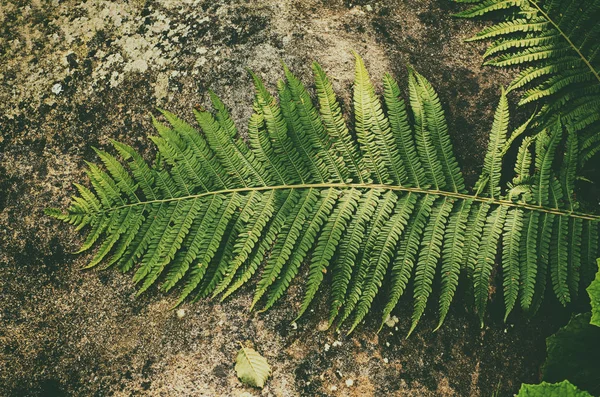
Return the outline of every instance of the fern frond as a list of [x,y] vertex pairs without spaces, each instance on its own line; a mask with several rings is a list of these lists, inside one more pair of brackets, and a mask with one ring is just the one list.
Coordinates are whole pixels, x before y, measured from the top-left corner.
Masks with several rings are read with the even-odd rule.
[[285,292],[289,286],[292,280],[297,274],[303,260],[305,259],[325,221],[331,212],[339,196],[339,191],[331,188],[322,191],[320,201],[313,207],[313,211],[308,217],[309,221],[305,222],[304,227],[300,233],[302,237],[292,252],[290,257],[281,273],[282,274],[276,281],[269,293],[267,301],[262,311],[266,310],[272,306]]
[[533,191],[535,200],[538,204],[546,206],[550,204],[550,192],[553,175],[552,167],[555,156],[555,152],[562,135],[562,128],[558,122],[551,131],[545,130],[540,133],[536,140],[536,151],[535,166],[538,171],[539,175],[536,179]]
[[[499,36],[503,36],[519,32],[527,33],[542,32],[551,24],[542,18],[526,19],[519,18],[511,20],[500,22],[496,24],[488,26],[471,38],[470,38],[465,41],[474,41],[494,38]],[[475,0],[474,3],[480,2],[482,0]]]
[[302,157],[298,153],[291,139],[287,130],[287,125],[281,114],[280,106],[266,88],[260,79],[254,73],[250,72],[255,85],[256,95],[256,102],[262,114],[266,131],[272,142],[272,146],[275,154],[280,160],[280,171],[283,176],[283,181],[294,182],[305,182],[307,179],[307,170]]
[[465,192],[464,180],[460,169],[454,155],[443,110],[437,94],[431,85],[425,78],[411,68],[410,73],[414,76],[417,83],[417,92],[421,99],[423,106],[426,127],[437,152],[437,158],[440,159],[441,167],[447,183],[440,186],[455,192]]
[[311,188],[303,193],[295,207],[290,213],[285,222],[284,228],[277,237],[277,240],[264,267],[262,276],[258,283],[251,308],[257,303],[267,290],[276,280],[279,276],[285,264],[289,259],[300,232],[306,220],[307,215],[311,212],[319,197],[319,192]]
[[523,211],[519,209],[510,209],[507,215],[504,226],[502,238],[503,244],[502,256],[504,297],[505,305],[505,314],[504,319],[505,323],[517,300],[519,291],[521,246],[520,241],[522,237],[523,219]]
[[305,164],[308,171],[309,181],[317,181],[324,182],[329,179],[326,167],[322,160],[317,156],[306,136],[305,131],[305,127],[302,123],[299,117],[296,103],[292,99],[290,89],[288,85],[282,81],[278,81],[278,87],[281,110],[283,116],[287,122],[288,131],[293,142]]
[[525,0],[485,0],[478,3],[481,3],[473,7],[462,12],[455,14],[456,17],[470,18],[475,17],[481,16],[491,12],[507,9],[523,5],[526,5],[527,1]]
[[210,263],[216,254],[219,244],[221,238],[225,232],[226,228],[238,205],[239,196],[235,194],[224,198],[221,202],[221,204],[214,217],[207,219],[207,227],[198,230],[210,232],[199,241],[199,253],[193,261],[193,266],[186,279],[178,300],[175,306],[177,306],[185,300],[191,293],[195,291],[202,281]]
[[438,261],[441,255],[441,249],[446,222],[449,215],[452,209],[453,201],[447,198],[443,198],[436,203],[434,203],[429,222],[425,227],[423,237],[421,243],[421,250],[415,271],[414,286],[414,297],[415,303],[412,318],[412,324],[407,336],[409,336],[414,330],[425,309],[429,295],[432,291],[432,283],[436,270]]
[[[240,233],[235,243],[232,255],[233,259],[229,264],[223,278],[218,284],[213,292],[213,297],[227,289],[228,293],[225,293],[223,299],[237,288],[229,287],[241,266],[246,262],[253,250],[261,235],[263,230],[273,215],[275,208],[275,202],[277,195],[275,191],[268,191],[263,194],[253,210],[254,212],[244,231]],[[243,279],[241,275],[237,281],[236,285],[241,285],[240,280]]]
[[593,280],[598,268],[595,258],[597,256],[599,247],[599,238],[598,225],[589,221],[583,221],[583,233],[581,251],[580,289],[581,288],[585,289],[591,282]]
[[[289,213],[293,210],[297,203],[301,193],[296,190],[285,190],[276,192],[275,196],[273,216],[269,223],[264,228],[262,236],[260,233],[255,237],[262,240],[257,245],[250,258],[246,260],[234,259],[234,263],[242,263],[246,262],[244,267],[237,272],[235,282],[229,286],[222,299],[225,298],[235,291],[251,278],[254,274],[271,248],[273,243],[284,226]],[[250,241],[254,241],[254,237]]]
[[367,314],[371,307],[373,300],[381,287],[388,267],[394,256],[394,249],[401,235],[409,220],[415,205],[417,197],[414,193],[409,193],[397,201],[394,215],[389,218],[381,228],[371,255],[368,259],[369,263],[366,278],[363,284],[362,293],[356,308],[356,315],[352,326],[349,332],[353,330]]
[[[384,322],[396,306],[399,300],[405,291],[411,275],[419,249],[419,245],[424,228],[431,212],[432,207],[436,197],[432,195],[427,195],[415,205],[414,215],[405,232],[398,249],[398,252],[391,268],[391,283],[388,301],[383,311],[383,320]],[[382,321],[381,327],[384,325]]]
[[463,262],[464,269],[466,267],[467,274],[471,277],[476,266],[480,243],[483,233],[484,226],[490,210],[490,205],[487,203],[477,203],[472,206],[467,222],[467,232],[465,238],[465,244],[464,253],[466,256]]
[[347,290],[349,284],[357,261],[358,254],[364,244],[364,236],[366,232],[366,225],[372,220],[379,198],[383,191],[378,189],[368,189],[370,190],[362,195],[358,204],[358,208],[353,220],[348,227],[340,243],[338,257],[334,265],[333,271],[331,293],[331,300],[329,318],[329,325],[331,325],[337,316],[340,308],[344,303]]
[[[550,247],[553,231],[552,227],[555,215],[544,213],[540,215],[538,224],[539,230],[536,243],[537,247],[536,252],[537,256],[536,261],[537,272],[534,291],[530,310],[534,315],[539,308],[543,299],[548,281],[548,268],[550,264]],[[554,265],[559,266],[558,261]]]
[[407,184],[418,187],[424,187],[428,186],[427,180],[425,176],[425,172],[420,162],[415,144],[411,127],[409,123],[404,100],[400,98],[401,93],[397,83],[388,73],[383,77],[384,96],[391,128],[396,140],[397,147],[407,173]]
[[205,139],[190,125],[169,112],[162,110],[161,112],[172,126],[175,133],[179,135],[181,140],[186,143],[187,149],[194,155],[191,157],[185,152],[187,160],[194,164],[197,163],[194,168],[196,172],[196,176],[202,179],[207,185],[205,188],[212,185],[217,188],[228,188],[232,186],[223,167],[217,160],[214,154],[209,147]]
[[332,144],[335,151],[343,160],[351,176],[357,175],[359,182],[364,182],[364,174],[365,168],[362,164],[362,160],[358,153],[357,144],[350,134],[342,115],[341,110],[332,86],[331,82],[319,64],[314,62],[312,67],[315,78],[315,86],[320,106],[320,114],[326,131],[332,139]]
[[514,168],[515,177],[513,178],[512,183],[514,185],[519,185],[525,183],[529,181],[531,177],[531,173],[532,155],[530,149],[531,144],[534,142],[534,138],[530,137],[526,137],[522,142],[517,153],[517,157]]
[[[563,137],[564,118],[557,117],[535,137],[524,137],[514,168],[516,174],[511,183],[502,186],[502,161],[512,143],[521,137],[529,122],[523,124],[507,137],[509,111],[504,93],[499,102],[481,178],[473,194],[468,193],[454,154],[442,106],[429,81],[411,69],[408,82],[410,110],[406,109],[397,82],[387,74],[383,82],[383,106],[368,76],[364,63],[357,55],[354,94],[355,132],[348,129],[330,82],[320,66],[314,64],[318,110],[301,81],[284,66],[286,80],[278,84],[279,102],[253,73],[256,94],[248,127],[248,143],[241,138],[226,107],[214,93],[209,93],[213,111],[195,110],[199,130],[169,112],[161,111],[168,124],[152,119],[158,135],[151,137],[159,152],[151,166],[128,145],[113,142],[118,158],[103,150],[95,150],[102,167],[88,163],[89,188],[76,184],[78,193],[65,213],[49,208],[47,214],[88,232],[80,251],[95,249],[87,267],[116,265],[121,271],[133,271],[139,294],[158,283],[163,291],[180,290],[176,306],[191,296],[193,301],[208,296],[227,298],[256,275],[257,283],[251,308],[264,301],[263,311],[272,307],[296,279],[304,285],[304,296],[297,315],[304,314],[326,280],[330,280],[329,323],[350,321],[350,333],[366,318],[379,294],[385,302],[383,317],[390,315],[412,281],[414,308],[409,334],[413,332],[425,310],[439,276],[439,328],[448,314],[463,269],[472,285],[477,311],[483,320],[498,248],[502,243],[501,265],[507,317],[520,298],[521,307],[534,313],[541,303],[549,279],[554,294],[564,304],[575,299],[583,283],[593,274],[598,247],[598,215],[580,213],[573,189],[580,151],[593,147],[593,142],[586,146],[569,129],[561,168],[555,156]],[[305,261],[308,270],[297,278]]]
[[[600,8],[596,0],[541,1],[531,0],[480,0],[456,16],[468,18],[486,16],[500,17],[500,22],[485,28],[470,40],[495,39],[484,55],[485,64],[501,67],[520,65],[525,66],[509,85],[508,91],[527,87],[519,104],[540,103],[535,119],[540,128],[548,128],[557,114],[570,125],[578,136],[581,144],[584,135],[600,136],[600,125],[592,123],[600,112],[600,56],[600,26],[598,22],[600,15]],[[598,152],[587,156],[584,150],[580,155],[580,163],[585,163]],[[586,104],[581,107],[573,104],[577,99]]]
[[475,302],[481,325],[483,328],[483,319],[488,298],[489,292],[488,292],[490,277],[495,260],[498,242],[502,232],[507,210],[506,207],[501,206],[491,211],[484,227],[476,265],[474,271],[474,282]]
[[306,135],[309,139],[312,146],[312,157],[323,163],[320,171],[326,175],[325,181],[331,180],[341,182],[346,181],[350,175],[344,164],[343,159],[336,155],[332,148],[332,144],[325,133],[323,124],[313,104],[310,96],[301,81],[284,65],[284,70],[290,90],[291,98],[294,102],[303,129],[308,132]]
[[238,207],[234,213],[222,238],[222,243],[219,248],[218,254],[213,260],[200,288],[202,292],[203,297],[208,296],[226,276],[230,264],[234,258],[235,245],[239,238],[239,234],[244,232],[250,219],[254,216],[254,211],[258,206],[260,199],[260,192],[252,191],[241,199]]
[[482,172],[478,181],[474,188],[479,192],[486,188],[489,197],[498,197],[500,194],[500,183],[502,167],[502,157],[508,129],[509,116],[508,103],[504,89],[502,89],[500,100],[494,116],[494,120],[490,136],[490,140],[485,158]]
[[354,102],[356,122],[356,133],[360,144],[370,161],[377,181],[384,183],[390,182],[403,183],[406,176],[404,168],[394,143],[394,138],[391,133],[388,120],[383,113],[380,102],[375,93],[363,60],[355,53],[356,61]]
[[444,237],[442,252],[441,279],[441,289],[439,301],[439,321],[435,330],[439,329],[444,322],[452,301],[458,284],[461,267],[465,257],[464,252],[467,223],[473,201],[471,200],[462,200],[455,205],[449,218]]
[[189,248],[187,250],[178,252],[166,277],[165,281],[161,286],[164,291],[168,291],[174,287],[187,273],[192,263],[198,256],[201,251],[202,242],[205,237],[204,232],[207,228],[207,223],[216,217],[219,207],[220,209],[221,201],[220,197],[213,196],[205,203],[200,211],[200,215],[194,219],[189,232],[182,245]]
[[528,310],[531,306],[535,289],[535,285],[538,271],[537,265],[538,237],[538,227],[540,214],[535,212],[527,212],[524,217],[524,226],[519,250],[520,256],[520,282],[521,286],[520,291],[520,302],[523,310]]
[[581,220],[577,219],[571,219],[569,222],[569,226],[566,237],[568,241],[567,244],[568,253],[566,256],[568,262],[567,265],[567,282],[569,289],[569,294],[573,300],[577,299],[579,292],[580,273],[581,263],[581,252],[580,250],[582,241],[583,225]]
[[363,293],[365,281],[368,273],[370,259],[373,251],[377,243],[377,239],[381,229],[388,220],[392,213],[397,199],[397,195],[389,191],[377,201],[375,210],[371,220],[367,223],[367,227],[361,252],[354,264],[354,272],[344,305],[344,311],[339,322],[340,325],[353,313]]
[[408,82],[409,94],[409,98],[414,121],[415,134],[415,138],[418,154],[424,169],[427,181],[437,190],[441,190],[445,184],[445,180],[440,159],[438,158],[431,134],[429,129],[422,96],[419,87],[418,79],[411,69],[409,69],[409,77]]
[[358,200],[361,192],[355,189],[351,189],[343,194],[339,200],[339,204],[333,211],[331,216],[324,225],[320,236],[318,240],[312,256],[305,295],[300,309],[297,318],[301,317],[303,313],[307,310],[319,287],[327,270],[329,262],[333,256],[337,245],[345,228],[349,221],[357,205]]

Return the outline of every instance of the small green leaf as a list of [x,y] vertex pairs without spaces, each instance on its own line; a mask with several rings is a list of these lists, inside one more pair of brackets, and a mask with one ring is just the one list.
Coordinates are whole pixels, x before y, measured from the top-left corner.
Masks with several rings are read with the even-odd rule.
[[246,347],[242,345],[237,354],[235,369],[238,377],[244,384],[255,387],[262,388],[264,387],[266,381],[271,373],[271,369],[266,359],[253,349]]
[[587,289],[589,295],[591,300],[592,312],[592,316],[590,322],[593,325],[600,327],[600,257],[597,261],[599,269],[594,280]]
[[522,385],[517,397],[592,397],[589,393],[580,390],[569,382],[566,380],[562,382],[553,384],[545,382],[536,385],[524,384]]

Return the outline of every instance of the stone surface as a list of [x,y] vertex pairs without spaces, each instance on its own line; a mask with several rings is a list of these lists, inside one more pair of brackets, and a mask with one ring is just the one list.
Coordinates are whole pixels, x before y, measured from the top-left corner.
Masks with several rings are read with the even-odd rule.
[[[0,395],[15,396],[37,395],[300,396],[465,396],[512,395],[523,381],[534,382],[544,354],[544,338],[555,330],[563,313],[526,320],[521,314],[513,315],[517,324],[507,330],[501,319],[499,298],[491,303],[487,327],[480,331],[476,317],[459,302],[453,307],[444,327],[434,334],[435,310],[430,308],[412,338],[404,339],[409,324],[410,304],[407,300],[397,312],[398,329],[386,328],[376,335],[378,320],[374,314],[349,337],[318,329],[326,301],[316,302],[314,312],[292,325],[300,290],[297,286],[274,310],[260,315],[246,311],[251,300],[250,287],[224,303],[206,301],[181,306],[185,313],[169,310],[175,298],[152,289],[136,300],[130,273],[79,271],[90,255],[72,255],[83,236],[43,215],[44,207],[65,207],[74,191],[73,182],[86,181],[84,160],[96,160],[92,147],[107,148],[111,139],[125,141],[149,157],[153,150],[147,135],[153,132],[150,117],[159,106],[190,119],[192,106],[206,103],[208,88],[216,91],[231,108],[242,134],[251,111],[252,91],[246,67],[258,73],[272,90],[282,73],[279,62],[283,60],[308,83],[311,60],[318,60],[334,79],[335,88],[349,110],[353,69],[351,49],[358,51],[377,80],[387,70],[403,81],[409,63],[427,77],[438,90],[449,120],[451,137],[470,183],[481,164],[500,84],[507,82],[507,76],[480,66],[483,47],[462,42],[479,28],[473,23],[450,18],[458,8],[447,0],[344,1],[340,0],[259,1],[223,0],[107,1],[3,0],[0,13]],[[239,341],[250,340],[273,366],[273,377],[262,391],[241,386],[232,368]]]

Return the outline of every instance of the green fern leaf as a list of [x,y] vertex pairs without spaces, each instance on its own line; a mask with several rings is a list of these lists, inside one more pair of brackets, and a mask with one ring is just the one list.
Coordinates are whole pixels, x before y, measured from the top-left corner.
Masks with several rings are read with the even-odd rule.
[[468,218],[473,201],[471,200],[462,200],[456,204],[449,218],[444,237],[441,270],[441,289],[439,301],[439,320],[438,325],[435,330],[439,329],[444,322],[452,301],[458,284],[461,265],[465,257],[463,250],[465,246],[465,237]]
[[[600,73],[600,59],[597,55],[600,50],[600,26],[597,22],[600,17],[600,4],[595,0],[540,1],[528,0],[480,0],[456,16],[469,18],[491,15],[499,22],[485,28],[470,40],[495,39],[484,54],[485,64],[503,67],[522,65],[522,69],[508,87],[508,91],[525,88],[520,104],[539,103],[538,109],[535,113],[536,124],[542,129],[552,125],[556,116],[560,116],[576,132],[581,148],[586,136],[600,137]],[[582,150],[578,157],[582,165],[600,151],[600,145],[595,145],[591,151]]]
[[358,200],[361,192],[355,189],[351,189],[343,194],[339,200],[339,205],[334,209],[332,214],[323,227],[321,234],[317,242],[311,261],[306,290],[302,305],[298,314],[297,318],[301,317],[308,307],[315,295],[322,281],[330,260],[333,256],[337,245],[345,228],[349,221],[357,205]]
[[453,205],[453,200],[444,198],[436,203],[434,203],[429,222],[425,227],[421,245],[421,249],[415,272],[414,298],[415,302],[412,318],[412,324],[407,336],[411,334],[415,328],[426,307],[427,301],[432,289],[432,283],[436,270],[438,261],[441,255],[441,249],[445,226]]
[[490,12],[507,9],[526,4],[528,2],[525,0],[486,0],[481,2],[475,6],[469,9],[454,15],[458,17],[469,18],[476,17],[484,15]]
[[536,280],[538,271],[537,266],[537,250],[539,214],[535,212],[529,212],[524,215],[522,239],[520,241],[520,246],[519,250],[520,256],[520,278],[521,288],[520,295],[521,306],[523,310],[528,310],[532,303]]
[[348,318],[355,309],[363,293],[365,286],[365,280],[367,276],[370,258],[377,242],[377,238],[384,225],[392,214],[398,196],[388,191],[378,200],[372,219],[368,222],[363,245],[361,248],[362,253],[358,257],[354,265],[355,269],[345,302],[344,312],[339,322],[341,324]]
[[409,219],[417,199],[416,195],[409,193],[397,201],[394,213],[382,226],[372,251],[373,255],[370,255],[368,268],[359,302],[357,304],[354,322],[349,332],[353,330],[367,314],[371,307],[373,300],[381,287],[389,264],[394,256],[394,249]]
[[314,73],[316,90],[320,106],[320,114],[326,131],[332,139],[333,150],[342,158],[345,165],[348,168],[350,175],[357,175],[359,182],[364,182],[365,170],[358,152],[357,146],[355,141],[350,134],[345,122],[338,102],[331,83],[329,79],[319,64],[315,62],[312,67]]
[[517,300],[519,291],[520,265],[519,259],[521,255],[520,251],[521,247],[520,243],[523,224],[523,211],[519,209],[511,209],[508,213],[505,221],[503,233],[503,249],[502,253],[503,277],[505,308],[504,322],[514,307]]
[[258,283],[257,287],[251,308],[257,303],[267,290],[276,280],[279,276],[283,267],[290,257],[296,241],[308,215],[317,201],[319,194],[318,190],[308,189],[300,198],[296,206],[290,213],[285,222],[284,228],[277,237],[277,240],[265,265],[261,279]]
[[376,209],[379,198],[383,191],[378,189],[371,189],[362,195],[358,205],[357,211],[354,217],[354,221],[350,223],[339,245],[339,256],[334,266],[332,279],[330,312],[329,317],[329,325],[331,325],[337,316],[342,305],[344,304],[348,286],[352,277],[353,270],[357,261],[358,254],[364,244],[364,236],[366,232],[366,226],[369,221],[373,219],[373,215]]
[[476,184],[475,189],[479,192],[487,188],[488,196],[493,198],[500,196],[500,183],[502,167],[502,157],[508,129],[509,116],[508,107],[508,102],[504,90],[502,90],[500,101],[496,110],[490,136],[490,140],[484,162],[484,166],[478,182]]
[[579,152],[594,147],[581,145],[573,130],[568,131],[562,165],[557,173],[556,153],[563,136],[563,118],[556,118],[534,138],[524,137],[517,156],[513,181],[502,187],[501,164],[512,143],[520,139],[531,120],[519,127],[508,138],[508,105],[503,94],[498,105],[483,172],[474,194],[468,193],[454,154],[442,106],[429,81],[410,69],[408,83],[410,110],[402,100],[399,86],[389,74],[383,78],[383,104],[376,94],[362,60],[357,55],[354,94],[355,131],[348,129],[329,79],[318,64],[314,64],[318,110],[301,81],[284,66],[286,81],[278,84],[278,101],[253,73],[256,95],[248,127],[248,143],[241,137],[225,105],[211,92],[212,113],[201,108],[195,112],[199,130],[169,112],[160,111],[169,125],[152,119],[158,135],[151,137],[159,152],[151,166],[129,146],[112,141],[118,158],[103,150],[95,150],[102,167],[88,162],[89,188],[76,184],[78,192],[66,212],[48,208],[47,214],[88,232],[79,251],[95,249],[87,267],[116,265],[122,272],[135,269],[133,279],[139,285],[138,294],[159,283],[162,290],[180,289],[176,306],[191,296],[195,300],[210,296],[225,299],[258,275],[252,308],[264,301],[263,311],[274,305],[295,281],[303,283],[305,293],[297,316],[304,314],[325,283],[330,281],[329,323],[350,321],[350,333],[370,313],[379,294],[385,302],[383,317],[390,315],[412,281],[414,310],[409,334],[413,332],[425,310],[439,274],[439,327],[447,315],[463,270],[472,285],[477,310],[482,320],[501,236],[503,252],[501,257],[506,317],[520,299],[522,308],[534,312],[540,305],[549,279],[554,293],[563,304],[576,298],[579,289],[595,275],[600,216],[580,213],[574,192]]
[[488,293],[490,277],[495,260],[498,242],[502,232],[506,215],[506,207],[501,206],[491,211],[484,227],[476,265],[474,271],[474,280],[475,302],[479,316],[481,325],[483,328],[483,319],[488,298],[489,292]]
[[[238,238],[235,243],[234,250],[232,254],[233,259],[226,270],[224,277],[219,283],[213,292],[213,297],[226,290],[229,291],[224,294],[224,298],[238,288],[230,286],[240,268],[247,260],[254,248],[266,225],[273,215],[275,208],[276,191],[268,191],[261,195],[261,197],[254,210],[253,216],[248,223],[245,230],[239,234]],[[245,281],[239,282],[244,279],[245,271],[238,278],[235,285],[240,287]]]
[[324,222],[331,212],[339,196],[339,191],[332,189],[322,190],[320,201],[313,207],[313,211],[307,219],[311,220],[304,223],[304,229],[300,232],[301,238],[292,252],[290,257],[281,273],[281,275],[276,281],[269,293],[267,301],[262,311],[266,310],[272,306],[285,292],[290,285],[292,279],[296,276],[303,261],[306,257],[315,240]]
[[417,85],[417,93],[421,98],[425,119],[425,125],[427,129],[437,153],[437,157],[440,161],[441,167],[446,180],[442,187],[448,188],[452,191],[457,192],[465,192],[465,189],[463,177],[454,155],[443,110],[437,94],[431,85],[425,78],[415,71],[411,69],[411,74],[414,75]]
[[398,252],[391,269],[391,283],[388,301],[384,309],[382,326],[397,304],[406,289],[408,283],[415,263],[423,230],[431,212],[432,207],[436,197],[432,195],[427,195],[415,206],[414,215],[410,223],[404,233],[404,237],[399,245]]

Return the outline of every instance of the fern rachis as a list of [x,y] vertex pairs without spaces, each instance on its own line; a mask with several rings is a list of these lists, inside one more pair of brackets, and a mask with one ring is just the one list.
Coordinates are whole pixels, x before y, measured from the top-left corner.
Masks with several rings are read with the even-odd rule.
[[[533,156],[527,138],[520,153],[517,175],[504,196],[500,183],[501,160],[513,138],[507,140],[508,110],[504,92],[497,112],[483,173],[473,194],[468,192],[452,150],[446,122],[437,94],[424,77],[411,70],[409,77],[409,101],[414,123],[410,122],[396,82],[388,74],[384,79],[384,102],[377,97],[362,60],[357,56],[355,94],[356,139],[348,130],[330,83],[320,66],[314,65],[319,106],[318,110],[300,81],[285,67],[286,81],[278,83],[279,103],[254,74],[256,97],[248,131],[249,146],[239,136],[223,103],[211,92],[211,98],[216,114],[203,110],[195,112],[202,133],[170,113],[162,112],[171,127],[153,121],[160,135],[153,138],[164,161],[149,167],[131,147],[113,142],[122,159],[97,151],[107,171],[90,164],[89,176],[94,191],[77,184],[79,193],[66,213],[48,209],[48,214],[79,227],[91,226],[82,250],[100,244],[91,266],[112,252],[109,262],[126,271],[139,264],[133,279],[141,284],[140,293],[161,279],[164,291],[180,287],[179,305],[186,297],[228,296],[259,273],[253,307],[263,302],[268,309],[284,294],[306,261],[305,292],[298,316],[307,310],[324,282],[331,279],[330,321],[353,318],[352,331],[368,313],[376,296],[386,290],[385,317],[391,313],[412,279],[415,305],[411,330],[415,328],[434,290],[436,276],[442,281],[439,302],[441,326],[454,295],[462,268],[474,284],[476,306],[482,321],[497,249],[501,245],[507,315],[519,300],[522,308],[529,309],[540,287],[537,254],[545,255],[559,300],[566,305],[565,292],[574,297],[580,269],[587,272],[598,244],[598,216],[578,212],[572,196],[573,163],[563,166],[560,184],[552,162],[562,126],[558,124],[537,139]],[[548,248],[551,238],[561,240],[560,250]],[[586,248],[578,257],[574,248],[583,241]],[[570,157],[577,156],[578,147],[572,143]],[[575,230],[568,241],[564,238],[566,230]],[[537,171],[530,171],[534,155]]]

